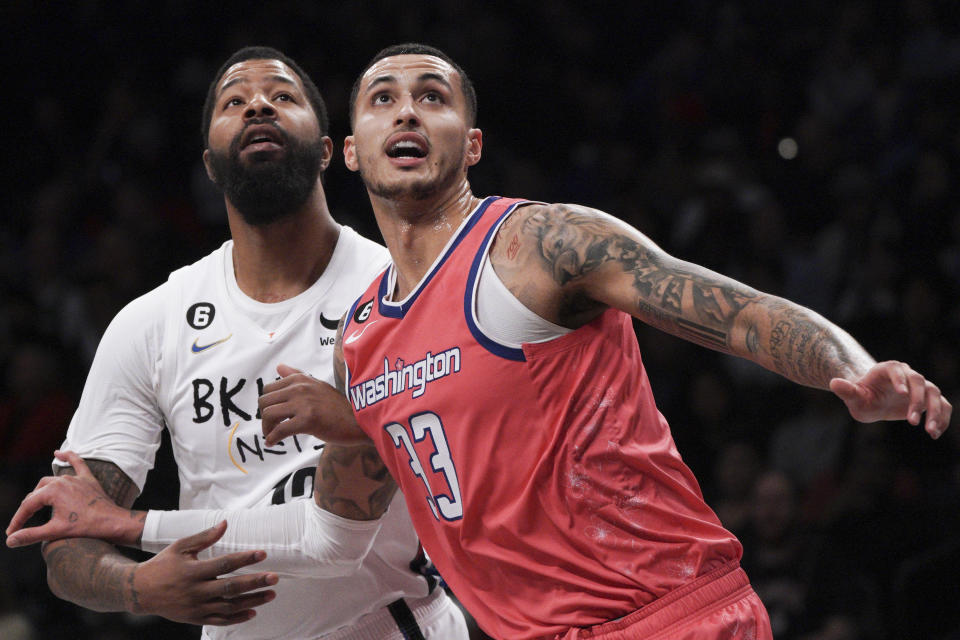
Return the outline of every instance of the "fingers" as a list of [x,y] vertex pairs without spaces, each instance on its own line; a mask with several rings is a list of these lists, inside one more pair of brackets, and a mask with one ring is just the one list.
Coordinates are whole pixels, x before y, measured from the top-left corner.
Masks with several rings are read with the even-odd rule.
[[[245,593],[236,597],[212,595],[209,601],[203,605],[202,624],[221,626],[229,625],[247,621],[256,615],[254,608],[275,600],[276,594],[273,590],[264,590],[251,593]],[[239,592],[240,587],[233,587],[227,588],[220,583],[228,583],[235,580],[235,578],[213,581],[211,588],[213,593],[218,592],[225,593],[229,591]],[[276,584],[276,578],[269,585]]]
[[222,537],[226,530],[227,524],[225,519],[212,527],[193,535],[182,538],[170,545],[177,553],[190,553],[195,554],[209,547]]
[[[308,374],[299,371],[292,368],[288,368],[291,372],[284,376],[264,386],[262,397],[281,390],[286,389],[302,382],[307,382],[316,380]],[[278,365],[278,372],[280,367],[286,365]]]
[[[266,553],[260,549],[255,551],[243,551],[198,561],[196,572],[197,576],[210,579],[231,573],[241,568],[255,564],[262,561],[266,558]],[[254,588],[266,585],[258,585]]]
[[23,529],[9,535],[6,540],[6,545],[10,548],[14,548],[28,546],[40,542],[59,539],[61,536],[57,533],[62,533],[56,523],[51,521],[45,525]]
[[[21,529],[26,523],[37,511],[50,504],[47,492],[39,491],[34,491],[26,496],[13,516],[6,530],[8,535]],[[9,536],[7,540],[7,545],[11,547],[26,544],[31,544],[34,542],[22,542],[18,545],[12,544]],[[13,540],[23,540],[30,539],[31,536],[17,535]],[[38,538],[35,542],[43,538]]]
[[247,608],[265,603],[264,596],[268,591],[255,591],[277,584],[279,577],[273,573],[261,573],[210,580],[210,597],[228,599],[232,602],[242,604],[246,602],[242,607]]
[[231,616],[225,616],[217,614],[213,614],[202,619],[199,624],[215,626],[227,626],[246,622],[253,618],[256,614],[255,610],[245,610]]
[[925,409],[925,401],[927,390],[926,386],[927,382],[922,375],[911,369],[905,366],[906,371],[905,376],[908,387],[908,394],[909,398],[906,418],[909,423],[917,426],[920,422],[922,413]]
[[219,626],[224,626],[247,621],[257,615],[253,607],[260,606],[274,600],[276,596],[275,592],[270,589],[233,598],[223,599],[212,602],[208,607],[212,611],[203,618],[203,624]]
[[829,387],[831,391],[842,399],[846,400],[856,395],[856,385],[843,378],[832,378],[829,383]]
[[298,416],[290,415],[280,420],[273,426],[268,427],[264,425],[264,444],[270,448],[289,436],[304,433],[310,433],[303,426],[304,420]]
[[277,369],[278,375],[284,378],[297,373],[305,373],[300,370],[285,364],[280,363],[282,364],[278,364]]
[[938,387],[931,382],[927,381],[925,385],[925,399],[926,419],[924,427],[927,432],[932,438],[936,439],[940,437],[948,427],[950,418],[952,413],[952,406],[947,399],[942,396]]
[[881,367],[886,371],[892,386],[895,391],[899,393],[907,394],[909,391],[907,373],[911,370],[906,364],[894,361],[887,361],[876,366]]
[[269,398],[266,396],[261,396],[259,404],[261,419],[261,429],[264,436],[268,436],[280,423],[292,417],[295,413],[296,409],[293,403],[284,401],[279,395],[283,392],[273,392]]
[[95,478],[85,462],[79,455],[71,451],[62,451],[58,450],[54,452],[55,457],[59,460],[69,463],[79,477],[90,478]]

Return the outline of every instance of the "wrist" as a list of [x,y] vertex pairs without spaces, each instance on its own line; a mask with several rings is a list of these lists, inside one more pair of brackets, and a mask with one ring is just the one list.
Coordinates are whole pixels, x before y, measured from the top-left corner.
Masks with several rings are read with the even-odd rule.
[[146,614],[150,613],[144,607],[140,599],[140,593],[137,587],[137,573],[143,564],[135,562],[124,569],[123,578],[123,593],[124,607],[127,612],[134,614]]
[[147,512],[136,510],[123,510],[114,523],[114,529],[110,536],[109,540],[115,544],[132,547],[139,547],[143,532]]

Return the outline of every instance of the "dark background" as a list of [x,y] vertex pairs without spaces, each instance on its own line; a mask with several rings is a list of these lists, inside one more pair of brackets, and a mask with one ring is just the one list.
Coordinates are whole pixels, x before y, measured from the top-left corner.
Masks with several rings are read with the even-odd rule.
[[[485,157],[470,175],[475,192],[579,203],[601,208],[636,226],[670,252],[811,307],[847,328],[879,359],[903,359],[934,381],[955,401],[959,398],[960,207],[957,203],[960,114],[955,95],[960,74],[960,14],[949,0],[641,3],[616,7],[568,0],[475,3],[325,2],[222,3],[12,2],[0,9],[7,49],[3,77],[4,196],[0,241],[0,517],[5,523],[21,498],[49,468],[50,453],[61,442],[102,330],[124,303],[161,283],[170,270],[208,253],[228,236],[222,199],[202,173],[199,121],[205,90],[220,62],[241,45],[268,44],[289,53],[315,80],[330,107],[337,157],[327,176],[328,199],[337,219],[379,240],[361,183],[341,164],[349,88],[364,63],[382,46],[412,39],[439,46],[460,62],[477,86]],[[749,365],[638,326],[638,335],[658,402],[709,502],[745,544],[744,565],[768,607],[778,639],[959,638],[960,548],[956,534],[960,501],[957,426],[936,443],[908,424],[857,425],[830,394],[799,388]],[[37,549],[14,550],[0,549],[0,636],[46,638],[166,638],[183,630],[153,619],[89,613],[50,596]],[[168,454],[162,455],[139,504],[171,507],[177,478]]]

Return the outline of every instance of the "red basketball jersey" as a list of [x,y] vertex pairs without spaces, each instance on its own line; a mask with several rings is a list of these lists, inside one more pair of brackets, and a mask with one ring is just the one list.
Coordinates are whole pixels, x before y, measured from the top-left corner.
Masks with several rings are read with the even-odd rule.
[[404,494],[418,535],[438,570],[485,631],[499,638],[536,638],[621,617],[741,555],[741,546],[704,502],[698,484],[676,450],[667,423],[656,408],[629,315],[611,308],[587,325],[560,338],[515,349],[493,341],[479,330],[475,318],[475,294],[480,265],[500,222],[524,201],[489,197],[471,214],[418,287],[401,303],[390,302],[389,270],[354,304],[342,337],[348,373],[348,394],[361,427],[369,434]]

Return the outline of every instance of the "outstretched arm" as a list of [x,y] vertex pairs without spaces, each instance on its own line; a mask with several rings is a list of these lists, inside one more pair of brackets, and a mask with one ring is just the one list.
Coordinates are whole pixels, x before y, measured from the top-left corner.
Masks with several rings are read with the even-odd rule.
[[[140,564],[124,556],[110,543],[97,539],[71,537],[44,545],[44,556],[48,569],[48,583],[54,595],[93,610],[157,614],[172,620],[196,624],[227,625],[246,621],[255,614],[252,608],[273,600],[275,594],[271,591],[248,592],[277,583],[277,576],[265,573],[221,579],[218,576],[262,560],[263,552],[253,551],[202,561],[196,555],[224,534],[225,522],[179,542],[164,553]],[[115,464],[91,459],[86,463],[74,454],[57,456],[75,465],[58,469],[60,476],[80,476],[45,479],[26,500],[34,499],[52,483],[92,482],[103,487],[99,493],[76,509],[63,511],[54,506],[54,518],[61,516],[70,524],[89,520],[87,510],[95,510],[111,504],[117,510],[131,506],[137,492],[135,485]],[[30,513],[24,515],[22,506],[8,529],[8,533],[25,522]]]
[[510,217],[499,232],[491,256],[498,275],[523,303],[546,319],[572,328],[587,323],[608,307],[617,307],[653,326],[706,347],[749,359],[800,384],[831,390],[843,400],[857,420],[904,419],[919,425],[921,413],[926,412],[926,431],[937,438],[948,426],[952,407],[933,384],[900,362],[877,363],[850,335],[815,312],[780,297],[765,294],[705,268],[670,256],[637,230],[604,213],[581,206],[556,204],[526,206]]
[[[396,485],[366,436],[358,429],[344,394],[292,367],[278,365],[281,380],[266,387],[260,401],[264,432],[268,445],[296,432],[324,436],[328,426],[360,445],[348,446],[327,443],[320,458],[314,481],[314,504],[304,501],[254,509],[226,510],[193,510],[173,512],[132,512],[113,503],[99,486],[95,477],[73,453],[57,454],[80,469],[77,478],[44,478],[24,501],[7,528],[7,545],[18,546],[82,535],[157,552],[175,540],[225,519],[232,524],[226,533],[206,552],[214,554],[253,549],[269,549],[269,561],[260,567],[288,575],[343,575],[354,571],[371,546],[380,525],[378,521],[396,493]],[[41,526],[23,529],[30,516],[44,506],[54,506],[52,520]],[[335,356],[336,381],[344,389],[345,367],[339,341]]]

